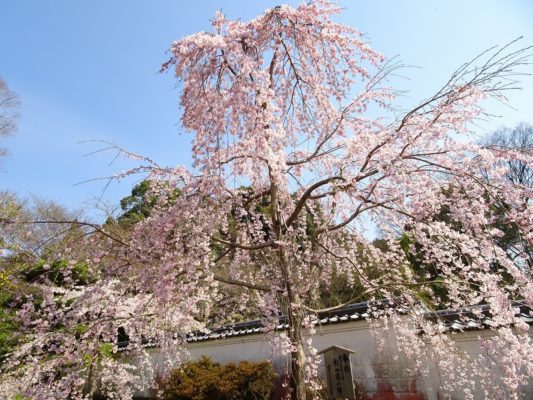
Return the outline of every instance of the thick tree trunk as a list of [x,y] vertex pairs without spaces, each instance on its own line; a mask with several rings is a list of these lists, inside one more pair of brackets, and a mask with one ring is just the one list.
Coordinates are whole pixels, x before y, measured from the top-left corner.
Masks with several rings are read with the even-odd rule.
[[[298,307],[288,312],[289,338],[294,348],[291,354],[291,384],[292,394],[291,396],[293,400],[306,400],[305,369],[305,357],[302,332],[302,322],[303,318],[298,299],[294,299],[297,301],[294,306]],[[290,310],[293,307],[289,307]]]
[[286,290],[287,301],[288,335],[293,349],[291,352],[291,376],[290,383],[292,400],[306,400],[305,369],[305,355],[303,343],[303,335],[302,328],[303,316],[301,304],[301,300],[298,293],[294,288],[291,281],[288,257],[283,244],[279,249],[279,257],[282,275]]
[[290,383],[292,400],[306,400],[305,371],[305,356],[303,342],[302,332],[303,312],[302,314],[301,300],[297,291],[292,284],[290,262],[285,241],[287,238],[282,229],[282,214],[280,210],[279,195],[279,187],[277,182],[270,169],[269,171],[271,186],[270,190],[271,200],[271,209],[270,213],[274,232],[276,238],[278,251],[278,260],[283,284],[286,292],[289,339],[293,348],[291,352],[291,376]]

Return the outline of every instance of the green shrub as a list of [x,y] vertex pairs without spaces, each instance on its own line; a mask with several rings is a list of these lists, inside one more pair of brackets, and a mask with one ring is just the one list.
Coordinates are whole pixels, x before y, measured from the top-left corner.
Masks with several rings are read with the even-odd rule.
[[[45,260],[41,260],[36,263],[24,269],[23,274],[25,278],[28,282],[31,282],[43,275],[46,275],[51,281],[60,286],[65,282],[65,273],[68,269],[71,278],[76,284],[86,285],[94,281],[94,276],[91,276],[88,263],[83,262],[79,262],[69,268],[67,260],[57,260],[50,262]],[[49,269],[44,269],[47,264]]]
[[269,400],[275,375],[270,363],[266,361],[262,362],[242,362],[223,365],[214,361],[207,357],[203,357],[198,361],[186,363],[174,370],[162,384],[163,400],[239,400],[243,399],[258,400]]

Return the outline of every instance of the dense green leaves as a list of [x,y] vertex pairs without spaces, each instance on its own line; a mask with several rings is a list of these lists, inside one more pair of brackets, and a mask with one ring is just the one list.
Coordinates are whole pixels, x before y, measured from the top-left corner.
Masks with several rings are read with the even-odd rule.
[[164,400],[239,400],[243,399],[256,400],[269,400],[275,375],[270,363],[266,361],[262,362],[241,362],[237,364],[230,363],[223,365],[203,356],[199,361],[186,363],[172,372],[169,378],[162,384],[163,396]]

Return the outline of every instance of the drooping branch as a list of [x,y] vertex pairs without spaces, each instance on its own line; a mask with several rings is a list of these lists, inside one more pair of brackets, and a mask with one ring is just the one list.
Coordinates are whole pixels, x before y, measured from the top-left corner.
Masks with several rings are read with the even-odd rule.
[[341,222],[337,224],[328,226],[325,228],[317,230],[317,234],[320,234],[326,231],[332,231],[340,229],[346,226],[352,222],[356,218],[364,212],[374,208],[376,208],[386,203],[381,203],[375,204],[365,207],[362,206],[366,203],[362,202],[358,206],[354,212],[347,218]]
[[45,220],[23,221],[15,221],[7,219],[0,219],[0,224],[5,224],[36,225],[50,225],[54,224],[61,225],[75,225],[89,227],[93,229],[95,233],[96,232],[124,246],[127,246],[127,243],[107,232],[98,224],[83,221],[73,220]]
[[[441,100],[444,101],[443,107],[449,105],[461,100],[464,92],[470,88],[481,88],[485,93],[494,95],[499,94],[503,91],[513,89],[512,85],[516,83],[512,78],[526,74],[515,71],[517,67],[527,64],[532,46],[525,47],[508,53],[504,52],[522,38],[520,37],[512,41],[493,53],[487,61],[480,67],[475,65],[476,61],[496,48],[495,46],[483,52],[468,62],[464,64],[454,72],[449,80],[436,94],[422,102],[417,106],[405,114],[395,131],[400,132],[416,114],[423,112],[428,107],[432,107]],[[507,80],[505,84],[500,83],[503,80]]]
[[271,241],[255,245],[251,245],[238,243],[234,242],[229,242],[212,236],[211,239],[219,243],[223,244],[232,248],[236,248],[240,249],[253,251],[256,250],[260,250],[265,248],[274,246],[276,242],[272,241]]
[[300,213],[306,202],[310,197],[315,190],[334,181],[346,181],[342,176],[335,176],[328,178],[324,179],[310,186],[302,195],[296,204],[294,209],[290,216],[289,216],[285,222],[285,227],[287,228],[291,226],[293,222],[297,219]]
[[381,285],[376,286],[365,290],[356,296],[347,301],[342,303],[335,306],[324,308],[316,309],[309,307],[305,306],[306,310],[313,313],[321,313],[333,311],[338,310],[349,305],[360,301],[365,298],[369,295],[378,291],[385,289],[395,289],[403,287],[412,287],[429,285],[434,284],[443,284],[443,281],[432,280],[431,281],[417,282],[400,282],[392,283]]
[[[364,207],[369,201],[372,195],[378,186],[379,182],[386,177],[382,176],[374,181],[372,186],[365,196],[361,196],[360,201],[361,201],[353,213],[344,220],[336,224],[327,226],[316,231],[316,235],[322,234],[327,231],[334,231],[344,227],[351,223],[357,217],[364,212],[371,209],[376,208],[390,201],[390,200],[383,202],[379,203],[375,203],[369,206]],[[368,176],[374,175],[378,171],[372,171],[358,178],[360,180],[364,179]]]
[[270,286],[264,285],[255,284],[247,282],[240,280],[230,278],[215,274],[213,277],[214,280],[228,284],[247,288],[255,290],[257,290],[265,292],[272,292],[272,288]]

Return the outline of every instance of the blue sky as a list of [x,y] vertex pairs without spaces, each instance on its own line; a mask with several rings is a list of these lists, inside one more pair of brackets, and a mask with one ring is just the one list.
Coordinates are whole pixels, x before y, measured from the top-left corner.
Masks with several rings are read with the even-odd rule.
[[[219,8],[231,18],[251,19],[269,7],[278,6],[279,1],[234,1],[48,0],[5,0],[0,2],[0,74],[21,98],[22,104],[18,133],[4,142],[11,155],[1,163],[0,190],[9,189],[26,196],[33,194],[56,200],[72,208],[86,208],[89,215],[98,217],[93,207],[99,198],[112,205],[128,194],[134,179],[111,185],[104,193],[104,180],[75,185],[87,180],[105,177],[127,168],[128,164],[120,161],[111,164],[113,153],[84,156],[102,146],[95,143],[78,143],[85,140],[103,139],[114,142],[130,150],[148,155],[164,165],[190,164],[189,137],[180,129],[177,92],[172,74],[158,74],[161,63],[167,59],[165,52],[173,40],[210,27],[209,20]],[[446,1],[416,0],[397,1],[345,0],[339,2],[346,10],[337,19],[366,33],[373,47],[388,57],[398,56],[407,64],[419,67],[402,71],[406,79],[396,81],[397,86],[412,91],[399,102],[406,109],[439,88],[459,65],[491,46],[506,43],[521,36],[523,45],[533,45],[533,1],[450,0]],[[533,77],[525,77],[521,85],[524,90],[509,94],[514,109],[491,104],[491,111],[502,117],[479,125],[479,132],[489,131],[504,125],[511,126],[520,121],[533,122]],[[533,66],[528,66],[526,71],[533,74]]]

